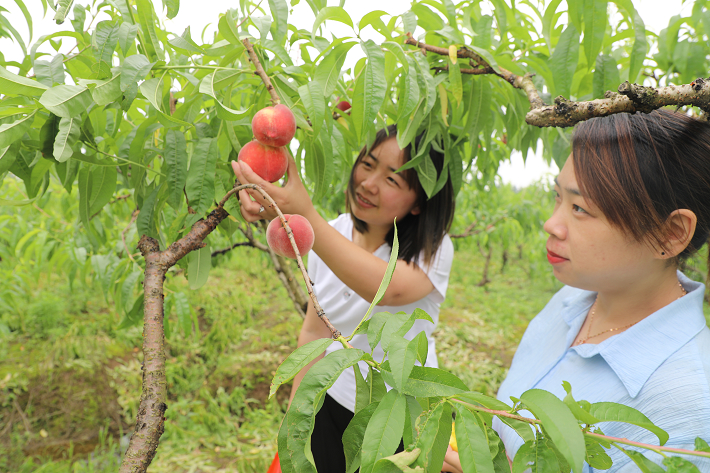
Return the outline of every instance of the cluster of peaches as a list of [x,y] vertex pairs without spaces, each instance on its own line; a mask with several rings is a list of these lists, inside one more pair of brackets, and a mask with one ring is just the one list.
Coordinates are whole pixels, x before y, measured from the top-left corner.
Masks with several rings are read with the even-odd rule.
[[[238,155],[238,160],[247,164],[258,175],[263,179],[270,182],[276,182],[284,176],[288,167],[289,156],[287,146],[294,137],[296,129],[296,123],[294,115],[288,107],[280,103],[273,107],[266,107],[255,114],[252,121],[252,131],[255,139],[243,146]],[[301,255],[310,251],[314,243],[314,232],[312,226],[306,218],[300,215],[285,214],[284,216],[292,231],[294,239]],[[266,235],[267,243],[276,254],[293,259],[297,259],[285,229],[282,225],[279,218],[275,218],[268,225]]]

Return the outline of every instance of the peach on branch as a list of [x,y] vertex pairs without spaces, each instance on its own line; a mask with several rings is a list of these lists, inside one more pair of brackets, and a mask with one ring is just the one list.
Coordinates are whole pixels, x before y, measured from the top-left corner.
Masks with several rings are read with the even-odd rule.
[[279,147],[287,145],[295,135],[296,127],[295,116],[287,106],[280,104],[273,107],[267,107],[256,113],[252,120],[252,131],[256,139],[263,144],[274,147]]
[[284,176],[288,166],[288,153],[285,147],[271,147],[263,144],[256,140],[255,139],[243,146],[238,155],[238,160],[249,165],[253,171],[263,179],[272,182],[276,182]]
[[[313,229],[309,221],[303,216],[296,214],[285,214],[284,216],[292,231],[297,246],[302,256],[312,249],[315,237]],[[277,217],[270,222],[267,228],[266,235],[267,242],[271,249],[278,255],[293,259],[296,259],[296,255],[291,244],[286,231],[281,222],[280,218]]]
[[343,100],[344,101],[340,101],[336,106],[336,108],[344,112],[350,109],[351,108],[351,104],[347,101]]

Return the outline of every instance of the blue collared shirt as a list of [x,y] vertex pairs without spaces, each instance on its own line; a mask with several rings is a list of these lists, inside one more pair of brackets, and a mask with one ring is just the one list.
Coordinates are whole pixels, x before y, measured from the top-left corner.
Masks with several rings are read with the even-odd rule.
[[[640,411],[671,436],[665,446],[693,450],[696,436],[710,442],[710,332],[703,314],[704,285],[690,280],[679,272],[678,277],[688,294],[647,317],[632,327],[597,344],[572,345],[596,297],[596,293],[569,287],[562,288],[529,324],[515,355],[509,372],[498,392],[498,399],[510,404],[510,396],[518,397],[526,390],[536,388],[550,391],[561,399],[566,395],[561,382],[570,381],[575,399],[593,402],[610,401],[630,406]],[[647,430],[625,423],[608,422],[598,424],[604,434],[658,446],[658,438]],[[492,426],[500,435],[511,459],[524,442],[516,433],[496,419]],[[622,452],[613,447],[607,450],[613,461],[613,467],[605,472],[622,473],[639,471],[637,466]],[[701,472],[710,472],[710,461],[696,457],[684,457],[698,466]],[[643,454],[660,464],[663,457],[644,449]],[[585,473],[598,471],[585,464]]]

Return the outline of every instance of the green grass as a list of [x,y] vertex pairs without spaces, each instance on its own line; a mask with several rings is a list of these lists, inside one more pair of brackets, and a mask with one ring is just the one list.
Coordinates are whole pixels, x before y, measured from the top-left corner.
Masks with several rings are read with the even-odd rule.
[[[0,341],[0,472],[105,473],[116,471],[122,446],[130,434],[140,397],[141,328],[116,330],[121,316],[96,286],[75,284],[72,291],[61,276],[46,274],[23,294],[18,313],[0,312],[0,321],[11,329]],[[274,454],[276,433],[284,411],[289,387],[282,387],[273,399],[267,400],[270,378],[280,362],[294,349],[301,322],[263,253],[240,247],[229,257],[222,257],[205,287],[189,294],[198,328],[185,335],[178,326],[175,313],[167,314],[172,336],[167,341],[167,372],[169,399],[164,434],[150,471],[176,473],[199,471],[265,472]],[[493,281],[479,288],[484,259],[472,244],[459,242],[447,296],[435,334],[440,365],[460,376],[472,389],[495,395],[529,320],[542,308],[560,285],[530,254],[521,262],[512,256],[502,272],[501,253],[494,253],[488,277]],[[166,285],[174,290],[189,290],[182,274],[171,274]]]

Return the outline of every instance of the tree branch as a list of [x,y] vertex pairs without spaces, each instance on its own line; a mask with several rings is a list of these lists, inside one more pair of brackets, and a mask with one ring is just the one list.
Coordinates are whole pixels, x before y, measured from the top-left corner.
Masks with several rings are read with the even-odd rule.
[[[526,123],[540,127],[569,127],[588,119],[620,113],[648,112],[666,106],[695,106],[710,115],[710,80],[699,78],[689,84],[664,86],[656,88],[625,82],[619,86],[618,92],[607,92],[604,99],[578,102],[568,100],[561,96],[556,97],[553,105],[546,105],[532,81],[533,74],[529,73],[519,76],[503,68],[494,69],[487,61],[474,51],[469,50],[464,46],[458,50],[457,57],[469,59],[474,69],[462,69],[461,73],[479,75],[490,74],[500,77],[513,86],[524,91],[532,108],[526,115]],[[450,55],[448,49],[430,45],[415,40],[410,32],[404,42],[417,47],[424,52],[428,51],[444,56]],[[448,67],[436,67],[432,68],[439,71],[448,70]]]
[[243,41],[242,41],[247,50],[252,63],[255,65],[256,71],[255,73],[261,78],[271,96],[272,105],[276,105],[280,103],[280,99],[273,86],[268,76],[264,70],[256,54],[252,45],[246,37]]

